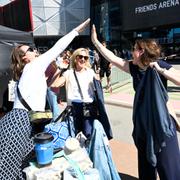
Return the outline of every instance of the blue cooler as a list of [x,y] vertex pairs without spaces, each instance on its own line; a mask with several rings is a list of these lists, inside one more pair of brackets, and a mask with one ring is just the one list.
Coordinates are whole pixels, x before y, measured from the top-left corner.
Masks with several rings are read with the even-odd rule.
[[50,165],[52,163],[53,155],[53,139],[54,139],[52,135],[50,133],[42,132],[40,133],[39,133],[34,136],[35,148],[36,156],[38,165],[41,167],[48,165]]

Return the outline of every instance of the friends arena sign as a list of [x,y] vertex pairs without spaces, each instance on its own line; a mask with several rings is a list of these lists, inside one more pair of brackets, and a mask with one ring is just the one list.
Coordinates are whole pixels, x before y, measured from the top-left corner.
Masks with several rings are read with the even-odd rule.
[[164,1],[160,0],[125,0],[121,2],[122,16],[122,26],[124,31],[133,30],[144,29],[156,27],[161,26],[174,25],[179,24],[180,26],[180,0],[168,0]]

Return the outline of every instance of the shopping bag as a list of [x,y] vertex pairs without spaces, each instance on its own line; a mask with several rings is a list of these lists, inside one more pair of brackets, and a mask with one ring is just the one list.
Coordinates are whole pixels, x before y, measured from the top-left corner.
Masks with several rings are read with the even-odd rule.
[[75,136],[75,132],[73,120],[72,114],[71,107],[67,106],[65,109],[56,120],[52,120],[51,123],[47,124],[44,129],[44,131],[52,134],[54,138],[53,143],[54,149],[56,150],[63,149],[65,144],[65,142],[69,137],[73,137]]

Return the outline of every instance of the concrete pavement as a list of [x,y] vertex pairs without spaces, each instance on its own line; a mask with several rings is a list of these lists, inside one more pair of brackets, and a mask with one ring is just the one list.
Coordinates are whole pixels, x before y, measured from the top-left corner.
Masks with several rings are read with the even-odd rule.
[[137,152],[135,146],[131,144],[125,143],[121,141],[115,140],[114,139],[110,141],[110,143],[113,159],[120,176],[122,180],[134,180],[138,179],[138,175],[137,160]]

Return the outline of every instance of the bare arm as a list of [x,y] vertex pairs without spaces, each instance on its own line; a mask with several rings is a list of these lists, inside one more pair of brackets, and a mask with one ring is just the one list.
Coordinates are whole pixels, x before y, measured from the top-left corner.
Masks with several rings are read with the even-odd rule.
[[91,39],[94,45],[106,60],[108,60],[108,61],[122,70],[128,73],[129,73],[129,62],[127,61],[125,61],[121,58],[117,56],[111,51],[109,50],[101,44],[97,38],[97,35],[96,30],[94,25],[93,24],[91,35]]
[[65,85],[65,81],[66,81],[64,76],[59,76],[61,77],[56,78],[54,82],[53,83],[53,87],[57,87],[55,88],[61,87]]
[[172,82],[177,85],[180,86],[180,71],[175,69],[175,68],[172,67],[168,70],[164,68],[161,68],[158,64],[157,62],[154,62],[150,64],[151,67],[155,67],[158,72],[164,76],[164,77]]
[[43,54],[42,54],[38,57],[36,58],[40,60],[41,58],[42,63],[40,65],[41,69],[43,66],[45,70],[47,67],[52,61],[54,59],[58,56],[59,56],[60,53],[63,52],[63,51],[72,41],[75,37],[87,27],[90,21],[89,17],[88,19],[79,25],[70,32],[58,40],[53,47]]

